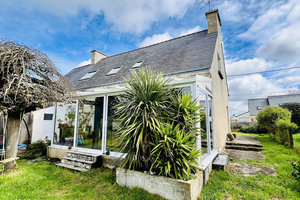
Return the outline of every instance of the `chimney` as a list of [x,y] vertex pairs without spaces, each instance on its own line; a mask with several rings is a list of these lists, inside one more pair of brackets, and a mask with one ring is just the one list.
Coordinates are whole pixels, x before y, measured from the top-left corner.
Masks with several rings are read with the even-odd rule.
[[208,29],[208,34],[217,32],[220,33],[220,28],[222,25],[219,14],[218,9],[212,11],[210,11],[206,13],[207,22],[208,26],[207,25]]
[[108,56],[104,54],[97,50],[92,50],[91,53],[92,53],[91,58],[91,64],[95,64],[101,60],[108,57]]

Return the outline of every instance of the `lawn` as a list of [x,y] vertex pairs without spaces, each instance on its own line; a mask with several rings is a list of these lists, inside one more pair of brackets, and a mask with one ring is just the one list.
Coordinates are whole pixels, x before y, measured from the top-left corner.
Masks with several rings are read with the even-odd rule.
[[33,164],[26,164],[26,161],[22,160],[18,162],[19,168],[17,171],[6,174],[2,177],[0,174],[0,199],[10,200],[21,199],[87,199],[114,200],[112,199],[121,200],[130,200],[143,199],[147,200],[162,199],[158,196],[150,194],[141,189],[136,188],[132,189],[118,186],[115,181],[115,175],[113,171],[109,169],[101,168],[87,172],[80,173],[54,166],[45,161]]
[[227,171],[213,171],[210,178],[201,195],[201,199],[242,199],[249,200],[260,199],[264,200],[269,199],[284,199],[295,200],[300,198],[300,184],[291,175],[292,167],[290,163],[293,161],[300,160],[300,154],[295,150],[286,147],[277,143],[267,135],[260,136],[256,135],[263,145],[264,149],[262,153],[266,155],[266,159],[262,161],[242,161],[234,160],[234,162],[256,164],[266,166],[271,166],[275,168],[277,172],[277,176],[275,177],[264,175],[259,175],[252,177],[245,177],[241,175],[231,173]]

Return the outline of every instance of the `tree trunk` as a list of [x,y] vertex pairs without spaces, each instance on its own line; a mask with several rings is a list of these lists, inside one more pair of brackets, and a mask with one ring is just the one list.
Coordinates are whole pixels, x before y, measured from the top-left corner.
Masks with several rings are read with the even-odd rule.
[[[18,145],[19,136],[20,122],[20,113],[18,114],[14,113],[12,114],[8,114],[7,129],[7,133],[6,152],[6,159],[12,158],[16,158],[17,157]],[[5,171],[10,171],[16,168],[16,163],[17,162],[13,161],[8,163],[5,165]]]

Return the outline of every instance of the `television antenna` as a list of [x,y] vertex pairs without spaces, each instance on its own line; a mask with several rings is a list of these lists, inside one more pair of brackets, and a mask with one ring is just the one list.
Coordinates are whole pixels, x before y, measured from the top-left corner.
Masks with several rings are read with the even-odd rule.
[[198,4],[200,5],[204,3],[205,1],[205,4],[199,9],[202,10],[206,7],[208,6],[208,11],[211,11],[212,6],[212,2],[216,0],[203,0]]

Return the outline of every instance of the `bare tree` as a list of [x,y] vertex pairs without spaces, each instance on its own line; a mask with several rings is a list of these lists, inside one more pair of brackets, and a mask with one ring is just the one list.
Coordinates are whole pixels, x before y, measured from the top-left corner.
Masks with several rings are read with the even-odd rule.
[[[7,133],[6,154],[6,158],[16,158],[20,123],[24,114],[24,113],[32,111],[38,108],[42,108],[45,103],[50,102],[61,102],[70,101],[74,90],[72,86],[56,69],[54,65],[45,54],[38,50],[30,48],[26,46],[17,44],[10,41],[2,41],[0,44],[0,109],[7,117]],[[7,165],[6,170],[15,168],[15,160]]]

